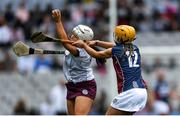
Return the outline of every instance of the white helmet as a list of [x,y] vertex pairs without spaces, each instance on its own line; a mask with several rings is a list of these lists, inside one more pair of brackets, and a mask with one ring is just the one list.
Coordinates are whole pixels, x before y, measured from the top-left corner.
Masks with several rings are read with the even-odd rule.
[[74,27],[72,32],[76,34],[77,35],[79,39],[84,40],[92,40],[94,36],[94,34],[91,28],[85,25],[76,25],[78,26]]

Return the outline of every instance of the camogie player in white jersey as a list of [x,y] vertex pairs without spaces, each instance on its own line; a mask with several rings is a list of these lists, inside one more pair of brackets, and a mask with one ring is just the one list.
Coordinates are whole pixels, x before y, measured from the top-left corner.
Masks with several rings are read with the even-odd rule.
[[[83,48],[79,48],[72,45],[73,44],[66,43],[62,43],[65,48],[67,49],[65,52],[65,57],[63,66],[63,70],[65,77],[68,81],[66,85],[67,89],[67,102],[68,114],[73,115],[87,115],[89,112],[92,106],[94,99],[96,95],[96,84],[91,66],[90,66],[92,58]],[[69,39],[64,29],[61,19],[61,12],[57,9],[52,11],[52,16],[54,19],[58,36],[60,39],[67,40],[76,41],[80,39],[83,40],[92,40],[94,35],[92,29],[87,26],[83,25],[79,25],[75,27],[72,31],[72,34]]]

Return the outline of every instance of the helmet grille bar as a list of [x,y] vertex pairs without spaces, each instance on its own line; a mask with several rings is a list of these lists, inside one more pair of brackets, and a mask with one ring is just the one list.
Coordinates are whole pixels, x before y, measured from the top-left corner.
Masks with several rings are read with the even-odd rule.
[[78,29],[84,34],[83,30],[78,26]]

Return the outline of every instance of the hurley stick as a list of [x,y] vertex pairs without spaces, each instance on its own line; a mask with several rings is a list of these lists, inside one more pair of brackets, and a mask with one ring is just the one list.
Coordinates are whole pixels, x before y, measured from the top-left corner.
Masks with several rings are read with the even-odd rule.
[[38,48],[34,48],[30,47],[24,43],[20,41],[18,42],[15,44],[14,43],[13,49],[14,53],[18,56],[20,57],[21,56],[25,56],[35,54],[64,54],[65,51],[59,51],[49,50],[45,50]]
[[62,40],[48,36],[48,35],[41,32],[35,32],[35,34],[34,32],[30,38],[33,43],[46,42],[60,42],[73,43],[71,41],[67,40]]

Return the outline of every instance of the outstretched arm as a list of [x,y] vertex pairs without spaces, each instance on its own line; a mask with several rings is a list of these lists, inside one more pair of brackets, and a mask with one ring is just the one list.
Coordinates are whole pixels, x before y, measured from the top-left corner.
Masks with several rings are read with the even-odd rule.
[[[52,17],[53,17],[55,22],[56,28],[58,34],[58,38],[61,39],[65,40],[69,40],[64,28],[61,20],[61,12],[57,9],[56,9],[52,11]],[[78,56],[79,54],[79,53],[76,47],[69,43],[62,43],[64,47],[68,50],[69,50],[69,52],[75,56]]]
[[115,44],[111,42],[99,41],[101,40],[96,40],[96,45],[104,48],[111,48],[115,46]]
[[88,54],[95,58],[110,58],[112,54],[112,48],[109,48],[102,51],[97,51],[90,47],[88,46],[90,45],[88,45],[81,40],[79,40],[75,42],[74,41],[73,45],[83,48],[87,51]]
[[98,40],[93,40],[95,41],[91,41],[87,44],[90,46],[98,46],[108,49],[106,48],[111,48],[115,46],[115,44],[111,42],[107,42]]

